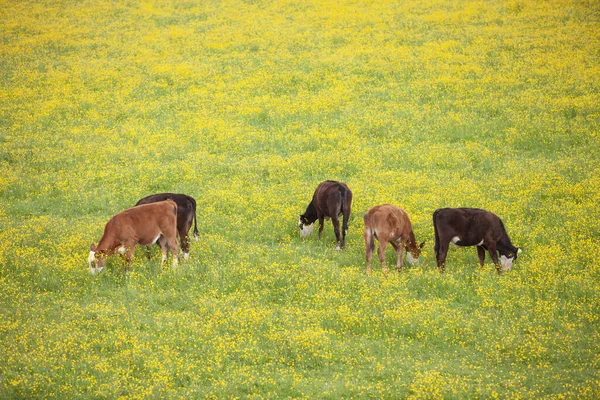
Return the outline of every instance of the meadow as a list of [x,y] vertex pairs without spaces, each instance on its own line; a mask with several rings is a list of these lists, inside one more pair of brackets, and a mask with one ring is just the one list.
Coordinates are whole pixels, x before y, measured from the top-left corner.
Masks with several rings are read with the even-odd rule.
[[[0,1],[0,398],[368,398],[397,399],[466,398],[600,398],[600,106],[600,4],[597,0],[269,1],[101,1],[85,0],[27,1]],[[131,273],[124,276],[120,259],[113,256],[102,274],[91,277],[86,266],[91,242],[97,243],[109,218],[148,194],[171,191],[195,197],[200,241],[192,243],[191,258],[177,269],[161,268],[158,248],[149,261],[138,248]],[[431,216],[436,207],[484,207],[501,217],[514,244],[524,249],[510,272],[498,276],[489,258],[481,268],[474,248],[450,249],[444,276],[436,270]],[[382,202],[402,206],[410,215],[418,242],[427,241],[419,264],[384,277],[376,256],[371,277],[365,274],[362,214]],[[332,226],[327,222],[322,237],[300,238],[297,223],[318,183],[329,178],[346,182],[355,194],[346,249],[337,253]],[[386,262],[394,266],[395,256],[389,248]]]

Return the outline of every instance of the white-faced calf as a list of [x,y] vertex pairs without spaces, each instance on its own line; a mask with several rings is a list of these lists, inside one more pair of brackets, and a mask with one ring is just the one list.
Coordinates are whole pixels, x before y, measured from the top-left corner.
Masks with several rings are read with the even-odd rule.
[[[345,246],[345,239],[348,229],[348,222],[351,211],[352,193],[346,184],[335,181],[325,181],[318,185],[314,193],[313,197],[304,214],[300,215],[298,224],[299,224],[300,233],[302,237],[308,236],[312,231],[314,223],[318,218],[319,222],[319,239],[323,230],[324,218],[331,218],[336,237],[337,247],[337,251]],[[340,233],[339,216],[343,216],[342,229]]]
[[405,247],[407,251],[407,258],[411,264],[415,263],[421,254],[421,250],[425,243],[417,244],[410,220],[406,212],[402,209],[396,206],[387,204],[372,207],[364,216],[364,237],[366,248],[366,257],[367,273],[371,274],[371,268],[370,263],[375,246],[374,239],[379,241],[378,255],[382,266],[383,271],[386,275],[388,272],[385,262],[385,250],[388,243],[392,245],[396,251],[397,255],[397,261],[396,268],[400,273],[403,263],[403,251]]
[[[444,272],[447,253],[450,242],[458,247],[469,246],[476,246],[481,267],[484,265],[485,251],[488,251],[499,275],[503,271],[510,270],[520,250],[512,244],[502,221],[494,214],[483,209],[465,208],[444,208],[436,210],[433,214],[433,220],[435,239],[435,252],[439,271]],[[497,258],[500,253],[500,260]]]
[[136,244],[149,245],[158,242],[163,253],[161,264],[167,259],[167,251],[170,250],[173,256],[173,268],[177,265],[178,244],[177,239],[177,206],[175,202],[170,200],[133,207],[113,216],[108,222],[105,227],[104,233],[97,246],[92,243],[88,260],[90,273],[95,274],[102,270],[107,257],[115,253],[124,254],[128,262],[128,268],[130,268]]

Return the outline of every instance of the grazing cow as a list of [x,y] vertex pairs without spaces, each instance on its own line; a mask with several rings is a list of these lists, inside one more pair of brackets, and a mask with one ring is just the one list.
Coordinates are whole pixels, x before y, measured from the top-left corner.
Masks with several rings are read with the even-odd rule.
[[[198,241],[198,231],[196,223],[196,200],[190,196],[184,194],[166,193],[161,193],[148,196],[141,199],[135,204],[138,205],[147,204],[170,199],[174,201],[177,205],[177,229],[179,236],[183,255],[186,260],[189,258],[190,240],[188,235],[193,219],[194,225],[194,235],[195,241]],[[149,247],[148,248],[148,254],[150,254]]]
[[[299,220],[299,225],[300,233],[302,237],[308,236],[312,231],[314,223],[318,218],[319,222],[319,238],[323,230],[325,218],[331,219],[336,237],[337,251],[345,246],[345,239],[348,228],[348,222],[351,211],[352,193],[346,184],[335,181],[326,181],[319,184],[314,193],[313,197],[304,214],[300,215]],[[340,235],[339,215],[343,215],[342,231]]]
[[372,207],[364,216],[364,237],[366,248],[366,257],[367,273],[371,274],[371,268],[370,264],[373,251],[375,247],[374,241],[375,237],[379,242],[378,254],[384,274],[388,274],[388,269],[385,263],[385,250],[388,243],[392,244],[397,254],[397,261],[396,268],[400,273],[403,263],[403,251],[405,247],[407,251],[407,258],[411,264],[415,263],[420,255],[425,242],[418,245],[417,244],[410,220],[406,212],[402,209],[396,206],[387,204]]
[[[435,251],[439,271],[443,273],[450,242],[458,247],[469,246],[477,246],[480,265],[484,266],[485,250],[489,252],[499,274],[510,269],[520,250],[512,245],[501,219],[494,214],[483,209],[465,208],[444,208],[434,211],[433,220],[435,239]],[[498,251],[500,255],[500,265],[498,259]]]
[[95,274],[102,270],[107,257],[116,252],[124,254],[128,262],[128,268],[130,268],[136,244],[149,245],[158,242],[163,252],[161,267],[167,258],[167,252],[169,248],[173,256],[173,267],[175,268],[177,264],[178,245],[177,240],[177,204],[171,200],[132,207],[112,217],[105,226],[104,233],[97,246],[92,243],[88,260],[90,273]]

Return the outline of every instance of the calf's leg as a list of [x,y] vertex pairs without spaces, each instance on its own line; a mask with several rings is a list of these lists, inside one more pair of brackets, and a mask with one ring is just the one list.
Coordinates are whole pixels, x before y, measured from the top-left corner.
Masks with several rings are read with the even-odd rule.
[[168,257],[168,249],[167,240],[162,234],[157,241],[161,249],[162,255],[160,266],[162,270],[162,268],[164,263],[167,259]]
[[193,220],[193,216],[191,212],[187,212],[187,218],[180,222],[179,219],[177,224],[178,228],[178,232],[180,240],[181,245],[181,249],[185,260],[189,260],[190,246],[191,240],[189,236],[189,232],[191,228]]
[[336,249],[339,250],[344,247],[344,243],[341,239],[340,234],[340,225],[338,217],[334,217],[332,216],[331,218],[336,238],[336,242],[337,244]]
[[173,259],[172,268],[176,268],[178,264],[178,260],[179,246],[177,240],[176,234],[166,237],[167,241],[168,247],[171,252]]
[[179,235],[181,244],[181,249],[183,253],[184,259],[187,260],[189,259],[190,239],[188,235],[188,231],[187,231],[183,229],[179,231]]
[[124,244],[125,250],[124,256],[126,261],[125,268],[125,273],[131,271],[131,268],[134,255],[135,247],[136,244],[135,241],[130,241]]
[[319,227],[318,236],[320,240],[321,236],[321,235],[324,228],[324,217],[325,216],[321,215],[318,217],[319,223]]
[[497,273],[501,275],[501,270],[498,258],[498,255],[495,243],[491,242],[487,247],[488,247],[488,251],[495,265]]
[[396,252],[397,256],[397,259],[396,268],[398,272],[401,272],[403,264],[403,254],[404,244],[401,240],[399,244],[393,243],[395,242],[390,242],[394,248]]
[[381,240],[381,237],[379,241],[378,253],[378,257],[379,257],[382,268],[384,274],[387,274],[389,271],[386,265],[385,258],[385,251],[387,244],[386,240]]
[[[345,239],[347,232],[347,225],[344,225],[344,222],[342,225],[341,235],[342,235],[341,243],[341,247],[344,248],[345,246]],[[343,222],[345,218],[345,217],[343,214]]]
[[449,245],[449,241],[440,241],[438,248],[436,252],[436,257],[439,273],[443,273],[445,269],[445,262],[448,250]]
[[480,266],[484,267],[485,253],[485,249],[481,246],[477,246],[477,250],[479,259]]

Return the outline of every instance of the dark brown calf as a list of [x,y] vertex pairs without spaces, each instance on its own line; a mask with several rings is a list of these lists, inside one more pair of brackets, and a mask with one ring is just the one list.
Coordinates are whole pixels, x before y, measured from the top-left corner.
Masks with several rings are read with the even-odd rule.
[[[299,225],[300,233],[302,237],[308,236],[312,231],[314,223],[318,218],[319,222],[319,238],[323,230],[325,218],[331,218],[336,237],[337,247],[338,251],[345,246],[345,238],[348,228],[348,222],[351,211],[352,193],[346,184],[335,181],[325,181],[318,185],[314,193],[313,197],[304,214],[300,215],[299,220]],[[340,234],[339,215],[343,215],[342,230]]]
[[169,199],[174,201],[177,205],[177,229],[179,236],[183,255],[186,260],[189,258],[190,243],[189,232],[193,220],[194,224],[194,237],[197,242],[198,240],[198,231],[196,223],[196,200],[190,196],[184,194],[166,193],[161,193],[148,196],[141,199],[135,204],[137,205],[148,204]]
[[107,257],[116,252],[124,254],[128,262],[128,268],[130,268],[136,244],[149,245],[158,242],[163,252],[162,264],[167,258],[167,250],[170,250],[173,256],[173,268],[177,265],[178,244],[177,239],[177,204],[171,200],[132,207],[112,217],[105,226],[104,233],[97,246],[92,243],[88,260],[90,273],[95,274],[102,270]]
[[[477,246],[480,265],[484,266],[485,251],[488,251],[496,267],[498,274],[511,269],[513,263],[520,249],[513,246],[500,218],[491,212],[482,209],[468,208],[445,208],[436,210],[433,214],[433,220],[435,239],[435,250],[438,268],[440,272],[444,272],[447,253],[450,242],[458,247],[469,246]],[[500,253],[500,264],[498,258],[498,253]]]
[[397,254],[397,261],[396,268],[400,273],[403,263],[403,251],[405,247],[407,251],[407,257],[410,263],[414,265],[421,253],[421,249],[425,243],[417,244],[410,220],[406,212],[402,209],[396,206],[387,204],[372,207],[364,216],[364,237],[366,248],[366,257],[367,273],[371,274],[371,268],[370,263],[375,246],[374,241],[375,237],[379,242],[378,254],[382,267],[383,271],[386,275],[388,272],[385,262],[385,250],[388,243],[392,244]]

